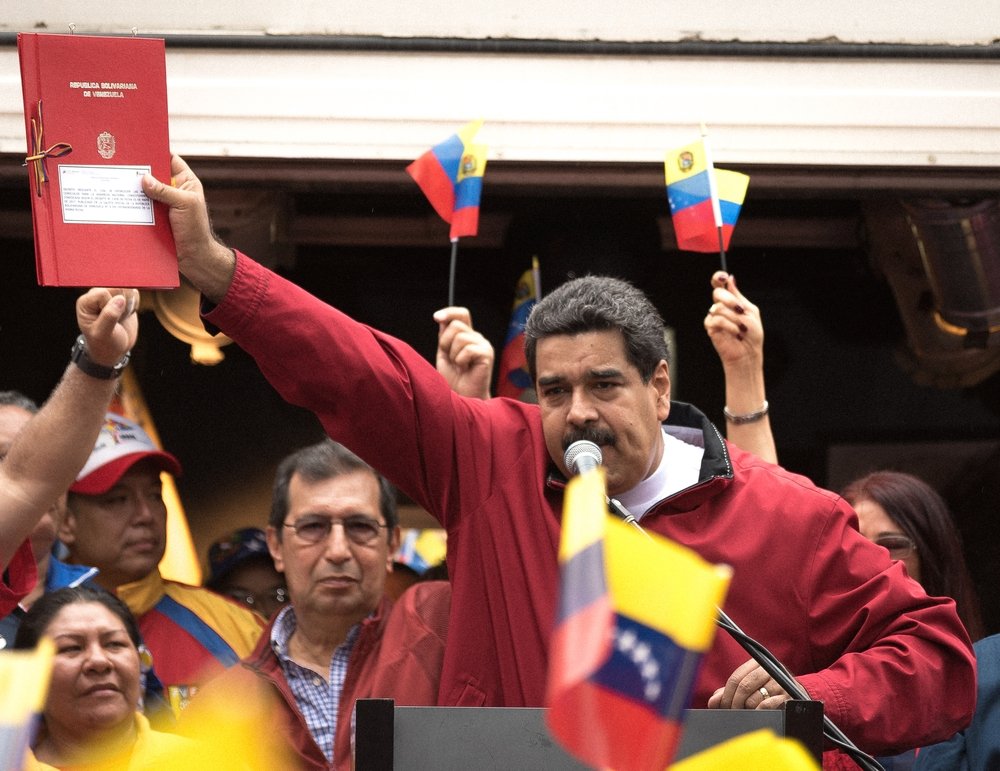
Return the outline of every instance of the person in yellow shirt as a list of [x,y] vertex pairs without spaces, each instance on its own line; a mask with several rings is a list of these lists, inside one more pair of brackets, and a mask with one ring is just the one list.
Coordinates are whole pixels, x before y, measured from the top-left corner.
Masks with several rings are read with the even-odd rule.
[[34,648],[43,636],[53,640],[55,647],[50,687],[41,718],[40,729],[23,768],[29,771],[72,768],[76,771],[92,769],[106,771],[162,767],[158,761],[184,749],[190,740],[153,730],[138,708],[140,701],[140,636],[135,620],[123,602],[103,590],[86,586],[60,589],[44,594],[29,610],[18,629],[14,647],[18,649]]
[[152,655],[153,667],[175,712],[182,708],[200,685],[251,652],[264,626],[263,620],[245,607],[204,588],[164,579],[157,568],[166,547],[166,509],[161,493],[161,471],[180,474],[180,464],[174,456],[159,449],[141,427],[119,415],[109,412],[90,457],[69,490],[67,510],[58,535],[69,551],[67,562],[95,566],[99,571],[94,581],[123,600],[137,620],[142,639]]

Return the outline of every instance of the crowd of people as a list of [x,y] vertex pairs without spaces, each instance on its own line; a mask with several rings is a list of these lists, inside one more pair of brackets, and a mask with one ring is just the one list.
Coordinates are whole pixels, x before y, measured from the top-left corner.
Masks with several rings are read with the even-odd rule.
[[[537,303],[527,323],[525,353],[538,404],[490,397],[494,352],[463,307],[440,310],[437,361],[430,363],[405,343],[350,318],[215,238],[200,181],[182,159],[174,157],[172,186],[146,176],[143,191],[168,206],[180,270],[203,294],[205,319],[248,351],[283,399],[316,413],[329,438],[290,454],[276,470],[269,522],[251,523],[212,545],[205,588],[165,580],[158,571],[166,540],[160,472],[181,473],[180,460],[156,446],[138,424],[106,410],[137,333],[134,290],[92,289],[76,303],[80,337],[63,379],[40,409],[14,391],[0,394],[0,555],[0,635],[16,648],[31,648],[44,636],[56,643],[52,683],[27,768],[152,767],[170,754],[187,750],[219,694],[252,693],[271,731],[259,737],[261,758],[278,745],[302,769],[351,769],[357,698],[388,697],[403,705],[544,707],[548,652],[559,588],[558,552],[568,445],[583,438],[601,447],[607,490],[642,526],[734,569],[725,611],[752,637],[765,643],[854,744],[891,766],[988,768],[997,761],[995,640],[986,638],[956,527],[941,496],[916,476],[879,470],[834,493],[780,467],[766,396],[762,315],[726,272],[714,274],[705,328],[722,364],[726,387],[726,441],[697,407],[673,400],[662,317],[650,299],[627,281],[595,275],[569,280]],[[732,639],[721,634],[703,659],[691,706],[725,709],[778,709],[794,695]],[[394,490],[399,489],[437,518],[448,535],[446,579],[392,581],[401,537]],[[850,757],[830,747],[823,768],[854,768]]]

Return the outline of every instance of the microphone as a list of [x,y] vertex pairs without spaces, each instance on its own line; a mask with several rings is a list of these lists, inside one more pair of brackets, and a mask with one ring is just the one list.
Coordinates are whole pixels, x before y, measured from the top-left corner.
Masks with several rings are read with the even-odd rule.
[[600,466],[603,460],[602,452],[596,443],[586,440],[579,440],[572,443],[567,449],[564,455],[564,462],[567,469],[574,475],[590,471]]

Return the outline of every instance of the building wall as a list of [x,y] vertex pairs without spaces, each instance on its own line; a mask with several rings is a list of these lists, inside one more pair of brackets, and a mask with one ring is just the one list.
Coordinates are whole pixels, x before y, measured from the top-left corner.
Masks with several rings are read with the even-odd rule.
[[126,33],[134,27],[143,33],[180,31],[269,34],[372,35],[396,37],[507,38],[576,40],[802,42],[835,40],[849,43],[990,44],[996,32],[982,21],[995,17],[996,5],[992,0],[969,0],[960,4],[937,0],[889,0],[866,4],[845,0],[809,1],[787,0],[759,3],[704,0],[698,4],[673,0],[622,0],[612,3],[601,0],[508,0],[502,3],[471,0],[424,0],[416,3],[376,0],[360,3],[290,0],[203,3],[198,0],[176,0],[170,3],[136,3],[129,0],[112,0],[83,6],[60,0],[6,3],[0,29],[63,32],[73,23],[79,33]]
[[692,4],[630,0],[619,3],[340,3],[198,3],[185,1],[163,5],[110,2],[82,8],[61,2],[19,3],[0,25],[0,153],[23,153],[24,130],[14,33],[20,31],[66,32],[71,22],[78,34],[127,34],[130,29],[166,37],[172,149],[187,156],[359,159],[408,159],[470,119],[485,119],[481,137],[494,161],[647,162],[660,161],[665,148],[687,143],[706,123],[720,163],[945,167],[1000,167],[1000,51],[982,30],[994,4],[980,0],[956,8],[940,2],[889,2],[863,9],[846,2],[750,4],[711,2]]

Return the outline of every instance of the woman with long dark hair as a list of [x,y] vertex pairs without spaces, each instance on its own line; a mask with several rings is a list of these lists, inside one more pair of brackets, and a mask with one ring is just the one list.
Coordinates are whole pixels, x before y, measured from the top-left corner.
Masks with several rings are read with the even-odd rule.
[[910,474],[893,471],[877,471],[853,481],[844,488],[842,495],[857,511],[862,534],[888,550],[891,557],[904,563],[910,576],[919,582],[929,595],[951,597],[956,601],[957,611],[973,640],[983,638],[984,631],[977,597],[964,557],[960,536],[946,504],[940,495],[924,481]]

